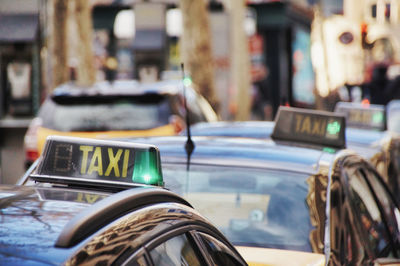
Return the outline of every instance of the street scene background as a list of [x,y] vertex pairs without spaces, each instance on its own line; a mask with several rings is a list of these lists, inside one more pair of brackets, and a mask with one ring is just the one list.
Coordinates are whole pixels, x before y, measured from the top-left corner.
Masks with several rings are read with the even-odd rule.
[[110,81],[132,79],[147,82],[164,79],[183,79],[181,65],[184,64],[185,71],[222,120],[273,120],[280,105],[300,107],[332,111],[337,101],[365,102],[373,104],[387,104],[390,100],[400,97],[398,85],[400,46],[399,20],[400,14],[399,1],[377,0],[303,0],[281,1],[257,0],[238,1],[234,0],[207,1],[191,0],[155,0],[151,1],[129,0],[0,0],[0,128],[1,132],[0,183],[12,184],[25,172],[23,140],[28,127],[44,100],[58,86],[70,81],[89,87],[96,82],[104,80]]

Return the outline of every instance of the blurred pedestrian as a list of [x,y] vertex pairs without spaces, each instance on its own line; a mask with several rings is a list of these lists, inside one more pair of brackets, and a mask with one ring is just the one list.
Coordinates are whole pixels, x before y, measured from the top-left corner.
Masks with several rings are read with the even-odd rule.
[[366,84],[365,84],[364,88],[366,96],[369,96],[370,102],[372,104],[377,104],[384,105],[388,102],[386,90],[389,83],[389,81],[387,77],[387,66],[383,64],[378,64],[380,65],[375,66],[372,73],[372,77],[370,82]]
[[396,99],[400,99],[400,75],[399,75],[389,82],[385,93],[389,103],[390,100]]
[[386,95],[387,101],[388,102],[394,99],[400,99],[400,65],[398,64],[394,64],[396,65],[391,65],[388,69],[388,74],[389,82],[385,91]]

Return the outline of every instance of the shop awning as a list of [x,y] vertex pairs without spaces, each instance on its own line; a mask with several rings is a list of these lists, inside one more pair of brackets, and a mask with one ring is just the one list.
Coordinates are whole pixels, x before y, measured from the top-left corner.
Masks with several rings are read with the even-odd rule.
[[39,22],[39,18],[38,14],[0,14],[0,43],[23,42],[33,42],[37,37]]

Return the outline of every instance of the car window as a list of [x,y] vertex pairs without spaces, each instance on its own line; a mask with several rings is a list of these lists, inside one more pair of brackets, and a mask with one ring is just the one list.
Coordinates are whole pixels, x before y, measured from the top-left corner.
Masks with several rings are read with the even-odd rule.
[[378,205],[375,199],[372,191],[371,191],[365,178],[365,173],[358,168],[354,167],[345,169],[349,184],[349,197],[355,218],[359,224],[361,230],[360,234],[365,234],[366,248],[372,251],[376,255],[381,254],[387,250],[387,248],[390,244],[390,239],[386,227],[384,218],[383,218]]
[[199,234],[201,238],[204,242],[207,250],[215,265],[242,265],[239,260],[229,247],[228,247],[220,241],[213,237],[207,234],[201,233],[199,233]]
[[49,100],[42,106],[40,113],[40,117],[42,117],[44,127],[60,131],[97,131],[120,130],[144,130],[168,124],[170,114],[171,114],[168,102],[165,97],[159,97],[153,101],[142,102],[137,99],[127,97],[123,99],[118,98],[114,99],[105,99],[70,102],[64,102],[60,100],[57,103]]
[[399,209],[397,207],[392,196],[388,190],[379,176],[373,171],[369,169],[362,169],[370,184],[374,192],[383,212],[387,224],[387,228],[392,236],[397,239],[399,235],[400,215]]
[[390,162],[388,169],[388,184],[396,200],[400,202],[400,186],[399,182],[400,170],[400,139],[395,139],[397,140],[392,141],[391,145]]
[[150,256],[153,262],[153,264],[159,266],[168,265],[172,266],[177,265],[189,265],[198,266],[202,265],[201,261],[195,251],[192,245],[193,242],[189,241],[189,240],[185,234],[183,234],[178,236],[174,237],[159,245],[150,251]]
[[311,251],[309,236],[312,229],[308,207],[306,201],[308,192],[307,175],[291,172],[270,171],[265,169],[202,165],[191,165],[188,173],[185,164],[173,164],[163,163],[163,175],[167,188],[183,196],[201,213],[213,222],[225,235],[230,241],[237,245],[249,245],[263,247],[280,248],[304,251]]

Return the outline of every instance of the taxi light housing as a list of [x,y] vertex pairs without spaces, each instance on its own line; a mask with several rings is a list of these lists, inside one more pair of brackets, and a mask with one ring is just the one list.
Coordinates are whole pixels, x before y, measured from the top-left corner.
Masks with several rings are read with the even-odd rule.
[[119,188],[123,189],[145,185],[164,186],[163,178],[161,168],[160,153],[156,146],[143,144],[115,141],[58,136],[49,136],[46,141],[44,150],[37,169],[36,173],[29,176],[34,180],[39,182],[58,183],[70,185],[92,186],[96,186],[104,188]]
[[315,110],[311,110],[300,108],[280,106],[275,121],[275,125],[271,138],[275,140],[288,142],[301,145],[308,144],[321,147],[327,147],[341,149],[346,147],[345,134],[345,117],[344,115],[331,112]]
[[386,130],[386,110],[384,105],[371,104],[348,102],[338,102],[335,107],[335,113],[339,113],[343,114],[346,118],[346,126],[349,127],[365,129],[369,129],[378,131],[382,131]]
[[164,184],[162,175],[162,171],[160,166],[160,162],[157,161],[159,157],[154,154],[157,150],[151,150],[149,151],[142,151],[136,152],[135,161],[134,163],[135,167],[133,171],[132,180],[135,184],[136,183],[159,186],[163,186]]

